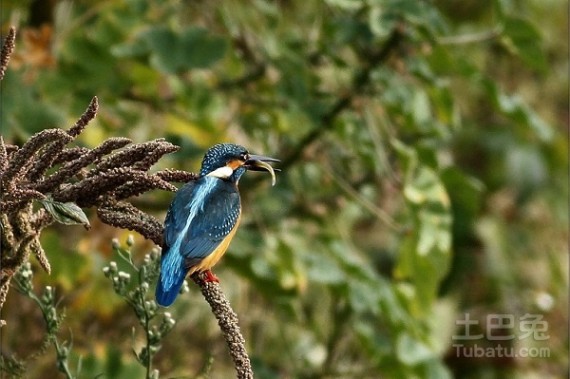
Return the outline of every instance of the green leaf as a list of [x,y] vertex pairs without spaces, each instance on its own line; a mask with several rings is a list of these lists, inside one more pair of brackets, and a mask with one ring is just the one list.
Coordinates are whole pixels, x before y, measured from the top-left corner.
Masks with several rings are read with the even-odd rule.
[[482,205],[482,195],[484,190],[484,186],[482,182],[475,178],[464,174],[458,167],[448,167],[442,171],[442,180],[449,193],[451,201],[453,213],[453,234],[455,238],[466,240],[472,231],[478,213]]
[[446,23],[437,8],[429,2],[418,1],[414,0],[386,0],[386,8],[388,8],[390,13],[396,14],[400,18],[404,18],[412,24],[417,26],[417,30],[425,33],[430,37],[441,34],[446,30]]
[[407,333],[404,332],[400,334],[396,343],[396,354],[399,360],[404,364],[412,366],[430,359],[434,357],[434,351],[424,343],[416,339]]
[[172,30],[166,27],[156,27],[149,30],[142,35],[142,37],[147,44],[151,52],[150,62],[155,68],[165,73],[173,74],[179,69],[179,50],[177,36]]
[[[225,39],[211,35],[206,29],[193,27],[186,29],[179,33],[176,32],[167,27],[159,26],[150,29],[142,34],[142,38],[147,44],[151,53],[150,61],[153,66],[164,73],[173,74],[187,70],[199,68],[207,68],[223,57],[227,49],[227,42]],[[125,53],[129,53],[128,49],[124,48]]]
[[397,278],[409,280],[414,284],[418,303],[423,311],[428,310],[436,296],[440,282],[446,274],[451,260],[452,220],[450,202],[447,192],[436,172],[432,169],[420,163],[417,152],[398,141],[394,141],[393,145],[396,149],[403,164],[405,174],[404,191],[404,198],[411,212],[411,230],[400,243],[400,258],[395,273]]
[[426,92],[422,90],[418,90],[414,92],[412,99],[412,113],[414,122],[418,125],[422,125],[431,121],[432,117],[430,101]]
[[515,54],[519,55],[524,62],[536,69],[545,70],[547,66],[545,55],[541,47],[541,37],[537,29],[529,21],[522,18],[512,17],[505,17],[504,22],[503,37],[502,41],[505,46]]
[[182,67],[186,69],[203,68],[207,68],[222,58],[225,54],[228,45],[226,40],[222,38],[214,36],[208,33],[206,29],[200,28],[188,28],[182,34],[180,40],[181,58],[183,62]]
[[528,126],[537,136],[543,142],[548,142],[552,140],[554,136],[554,132],[551,126],[546,122],[517,95],[508,95],[501,90],[493,80],[485,78],[481,80],[484,88],[487,92],[497,110],[501,112],[517,123]]
[[307,254],[305,258],[306,262],[308,279],[309,278],[312,282],[326,284],[340,284],[346,281],[345,275],[337,263],[325,254],[318,255],[314,254]]
[[514,184],[519,191],[527,191],[531,192],[547,182],[548,174],[547,166],[543,156],[538,147],[530,144],[527,145],[519,144],[508,148],[506,153],[505,166],[506,175],[510,182]]
[[369,23],[370,29],[373,34],[381,38],[385,38],[389,36],[389,35],[397,25],[398,19],[395,14],[385,14],[385,10],[384,7],[379,6],[375,6],[371,8],[369,15]]
[[420,369],[422,374],[421,377],[428,379],[452,379],[453,377],[446,365],[439,360],[434,358],[426,361],[422,362]]
[[377,290],[376,292],[370,282],[366,282],[355,279],[348,281],[348,286],[349,294],[348,298],[351,308],[358,314],[363,314],[367,312],[374,315],[379,315],[380,311],[379,302],[380,296]]
[[110,51],[113,56],[117,58],[127,58],[141,56],[147,54],[149,51],[149,46],[140,39],[133,40],[135,41],[130,41],[115,45],[111,47]]
[[91,227],[90,226],[89,220],[81,208],[74,203],[70,202],[64,203],[58,202],[51,199],[40,200],[40,202],[43,206],[54,218],[58,222],[62,224],[69,225],[83,225],[87,228]]
[[357,336],[362,346],[372,358],[379,359],[383,355],[387,355],[391,353],[393,348],[388,338],[377,331],[377,326],[367,323],[360,322],[355,324],[354,328]]

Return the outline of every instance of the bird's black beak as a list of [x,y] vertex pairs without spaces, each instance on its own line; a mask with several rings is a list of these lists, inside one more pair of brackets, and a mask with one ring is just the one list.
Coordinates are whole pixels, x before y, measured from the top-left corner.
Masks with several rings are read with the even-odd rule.
[[280,162],[280,160],[273,158],[265,156],[257,155],[250,154],[248,160],[243,164],[247,169],[253,171],[267,171],[271,174],[272,178],[272,185],[275,185],[276,179],[275,175],[275,171],[280,171],[273,168],[268,162]]

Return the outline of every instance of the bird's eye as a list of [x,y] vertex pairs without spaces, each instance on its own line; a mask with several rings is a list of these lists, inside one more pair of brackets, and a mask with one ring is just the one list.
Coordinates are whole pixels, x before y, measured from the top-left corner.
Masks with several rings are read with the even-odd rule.
[[249,154],[245,152],[240,154],[240,159],[244,161],[247,161],[249,157]]

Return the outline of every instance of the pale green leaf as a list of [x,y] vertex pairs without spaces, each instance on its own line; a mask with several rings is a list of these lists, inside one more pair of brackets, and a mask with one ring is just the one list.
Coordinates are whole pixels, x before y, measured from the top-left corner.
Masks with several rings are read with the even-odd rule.
[[404,332],[399,335],[396,344],[396,354],[401,363],[408,365],[417,365],[417,364],[428,360],[434,357],[434,351],[424,343],[413,337],[409,334]]
[[68,225],[83,225],[87,228],[91,226],[87,217],[81,208],[74,203],[70,202],[64,203],[58,202],[51,199],[40,200],[40,202],[44,207],[54,218],[57,222]]

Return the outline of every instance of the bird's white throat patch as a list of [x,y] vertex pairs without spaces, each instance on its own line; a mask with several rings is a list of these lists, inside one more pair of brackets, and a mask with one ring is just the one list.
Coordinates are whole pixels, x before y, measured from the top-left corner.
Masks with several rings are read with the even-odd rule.
[[217,169],[207,174],[207,176],[211,176],[223,179],[227,179],[233,174],[233,170],[232,168],[228,166],[224,166]]

